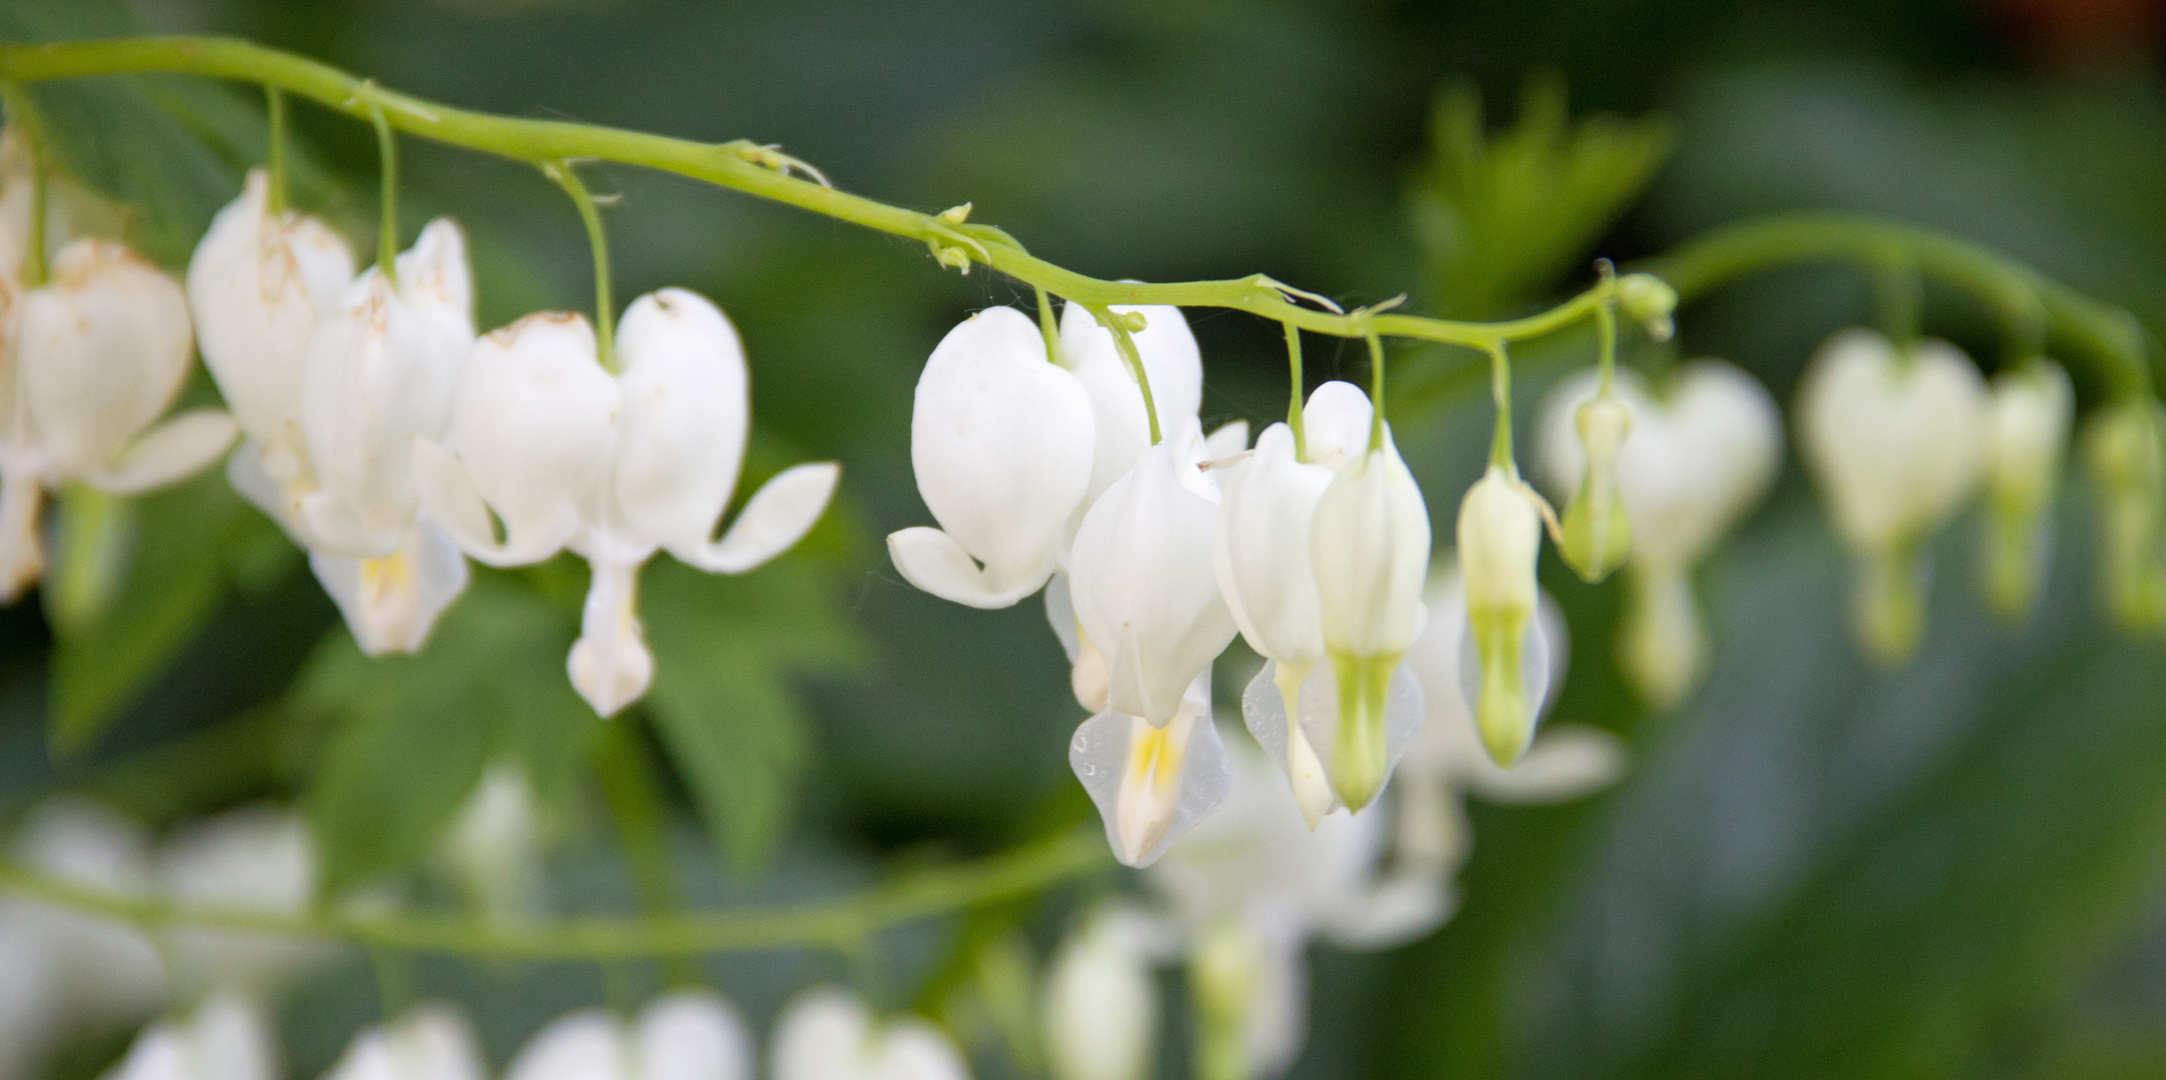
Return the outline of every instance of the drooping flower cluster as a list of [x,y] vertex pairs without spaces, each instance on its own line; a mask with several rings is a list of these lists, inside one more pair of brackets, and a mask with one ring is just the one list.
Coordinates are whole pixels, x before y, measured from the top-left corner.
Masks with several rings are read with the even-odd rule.
[[903,577],[927,592],[976,607],[1006,607],[1044,586],[1049,619],[1070,655],[1076,699],[1094,714],[1076,731],[1070,761],[1105,818],[1110,842],[1122,862],[1145,866],[1224,799],[1233,766],[1211,720],[1211,664],[1238,631],[1272,662],[1244,698],[1250,724],[1292,782],[1312,823],[1336,806],[1367,806],[1420,721],[1419,691],[1397,668],[1419,629],[1420,592],[1429,554],[1428,512],[1389,435],[1360,390],[1340,382],[1319,388],[1303,415],[1306,438],[1273,424],[1250,451],[1245,423],[1204,436],[1199,418],[1201,355],[1177,307],[1109,308],[1100,316],[1071,303],[1049,354],[1049,336],[1015,309],[991,308],[956,327],[932,354],[917,386],[911,452],[920,490],[940,527],[904,529],[888,538],[891,555]]
[[[654,672],[636,611],[637,571],[659,549],[712,573],[744,573],[794,545],[824,511],[839,474],[833,462],[788,468],[756,493],[719,541],[713,534],[738,485],[750,424],[747,368],[736,330],[712,302],[671,288],[635,300],[623,315],[613,355],[604,356],[582,315],[539,314],[477,339],[465,237],[449,218],[429,222],[409,251],[358,273],[347,243],[319,219],[275,207],[270,177],[256,169],[197,246],[182,286],[115,243],[84,237],[58,251],[47,284],[25,289],[20,258],[0,260],[0,603],[16,598],[43,570],[38,520],[43,491],[69,482],[129,494],[197,471],[245,434],[227,466],[232,485],[310,552],[310,565],[366,654],[417,652],[469,579],[465,556],[502,567],[536,562],[569,548],[593,569],[580,637],[566,662],[575,688],[605,717],[642,696]],[[178,394],[195,345],[234,414],[197,410],[152,427]],[[24,250],[14,222],[0,222],[0,254]],[[0,179],[0,198],[29,182],[13,172]]]

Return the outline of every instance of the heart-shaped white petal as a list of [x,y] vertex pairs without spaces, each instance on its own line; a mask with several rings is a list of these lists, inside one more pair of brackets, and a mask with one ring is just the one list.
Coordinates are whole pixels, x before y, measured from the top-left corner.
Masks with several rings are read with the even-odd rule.
[[751,1080],[751,1043],[742,1019],[730,1003],[708,990],[688,990],[670,993],[648,1003],[635,1024],[625,1024],[600,1009],[581,1010],[557,1018],[534,1035],[516,1055],[504,1073],[505,1080]]
[[67,245],[52,261],[50,283],[24,295],[17,347],[24,405],[53,473],[67,479],[99,474],[171,404],[186,376],[194,338],[184,295],[178,283],[119,244],[86,238]]
[[1835,335],[1817,354],[1801,381],[1798,397],[1800,438],[1840,537],[1857,552],[1879,552],[1916,540],[1938,528],[1974,490],[1983,464],[1987,398],[1983,377],[1960,351],[1942,341],[1919,342],[1905,358],[1884,336],[1855,327]]
[[969,1080],[969,1068],[948,1038],[925,1021],[905,1015],[878,1024],[854,994],[832,987],[804,991],[787,1004],[775,1023],[770,1059],[772,1080]]

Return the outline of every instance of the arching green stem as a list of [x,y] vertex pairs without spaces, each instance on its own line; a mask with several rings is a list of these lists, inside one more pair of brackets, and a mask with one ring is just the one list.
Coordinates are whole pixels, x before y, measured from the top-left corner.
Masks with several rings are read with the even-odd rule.
[[613,372],[618,370],[613,343],[615,317],[608,247],[597,204],[569,160],[544,164],[543,173],[563,188],[577,207],[590,242],[595,279],[595,328],[599,358],[604,369]]

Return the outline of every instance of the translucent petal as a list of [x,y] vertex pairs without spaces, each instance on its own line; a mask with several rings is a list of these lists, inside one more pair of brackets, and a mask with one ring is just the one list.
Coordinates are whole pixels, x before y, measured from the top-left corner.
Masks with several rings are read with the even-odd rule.
[[310,568],[339,608],[354,639],[367,656],[420,652],[439,616],[462,593],[469,580],[469,569],[457,546],[443,532],[425,519],[417,519],[400,548],[387,558],[365,560],[311,551]]
[[[1242,699],[1245,724],[1282,774],[1293,780],[1293,765],[1298,763],[1300,744],[1289,746],[1291,735],[1285,706],[1277,685],[1277,661],[1271,661],[1248,686]],[[1323,775],[1329,777],[1332,757],[1338,735],[1338,691],[1331,664],[1319,664],[1303,682],[1300,692],[1300,733]],[[1394,672],[1385,698],[1384,727],[1387,773],[1396,766],[1422,729],[1425,713],[1422,688],[1404,662]]]
[[1113,711],[1101,712],[1080,726],[1070,744],[1070,764],[1102,815],[1115,856],[1126,865],[1141,868],[1157,860],[1173,842],[1215,810],[1224,801],[1232,783],[1232,762],[1208,712],[1208,671],[1197,682],[1181,712],[1161,728],[1142,718]]

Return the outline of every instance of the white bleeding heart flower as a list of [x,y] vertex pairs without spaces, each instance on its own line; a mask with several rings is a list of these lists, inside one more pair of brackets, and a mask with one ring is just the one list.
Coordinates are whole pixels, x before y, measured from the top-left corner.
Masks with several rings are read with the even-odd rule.
[[1095,429],[1091,396],[1076,375],[1048,361],[1040,328],[1013,308],[997,307],[977,314],[952,330],[934,351],[917,384],[912,417],[912,466],[920,492],[941,528],[912,527],[890,535],[888,543],[894,565],[912,585],[942,598],[980,608],[1005,608],[1040,588],[1055,569],[1072,520],[1091,483]]
[[301,432],[302,375],[311,338],[319,322],[333,314],[355,274],[354,258],[344,240],[319,219],[289,210],[275,217],[269,207],[269,179],[262,169],[249,172],[242,195],[219,212],[193,254],[187,272],[187,293],[202,359],[249,442],[238,452],[258,458],[257,467],[298,500],[309,477]]
[[519,1051],[504,1073],[505,1080],[752,1080],[752,1040],[742,1017],[730,1002],[709,990],[686,990],[669,993],[648,1003],[635,1022],[627,1023],[600,1009],[581,1010],[558,1018],[537,1032]]
[[[166,998],[166,980],[160,956],[151,939],[132,926],[65,908],[22,899],[0,902],[0,922],[23,929],[37,945],[34,958],[41,967],[38,997],[56,1027],[97,1031],[140,1022],[155,1012]],[[26,816],[9,846],[15,863],[60,881],[123,897],[148,898],[153,892],[152,862],[153,840],[148,830],[101,804],[65,795],[41,803]]]
[[2052,502],[2058,489],[2073,413],[2073,389],[2063,368],[2041,357],[2019,369],[2003,372],[1992,379],[1987,424],[1985,473],[1988,505],[1984,576],[1989,603],[2005,618],[2019,618],[2029,610],[2045,571],[2050,539]]
[[[1222,495],[1213,540],[1213,564],[1226,606],[1250,647],[1272,662],[1262,691],[1254,684],[1244,698],[1244,715],[1261,743],[1284,750],[1275,754],[1312,823],[1340,803],[1322,756],[1312,748],[1301,724],[1285,724],[1301,697],[1301,688],[1326,651],[1311,534],[1317,507],[1338,470],[1367,445],[1373,413],[1365,394],[1351,384],[1333,380],[1315,390],[1302,410],[1308,461],[1297,455],[1294,434],[1285,423],[1268,426],[1247,458],[1221,474]],[[1270,733],[1257,727],[1263,715],[1247,706],[1247,698],[1260,692],[1278,693],[1277,724]]]
[[10,364],[4,360],[7,342],[0,339],[0,383],[7,384],[0,434],[0,603],[12,601],[43,573],[43,556],[36,524],[43,490],[76,481],[115,495],[135,493],[172,483],[204,467],[226,450],[237,434],[232,418],[211,409],[186,412],[153,427],[177,397],[187,375],[194,337],[181,285],[119,243],[84,238],[69,244],[52,260],[48,284],[21,292]]
[[430,222],[411,249],[397,257],[396,283],[378,266],[349,283],[333,311],[320,319],[312,335],[300,379],[300,424],[316,486],[298,505],[304,533],[312,550],[361,558],[385,558],[399,549],[419,507],[409,449],[416,438],[440,439],[449,420],[454,384],[474,342],[471,287],[463,234],[448,218]]
[[445,834],[438,850],[439,863],[483,912],[500,921],[512,921],[533,914],[539,904],[543,874],[541,807],[524,769],[516,763],[496,762],[488,766]]
[[398,1021],[387,1026],[372,1026],[357,1034],[328,1074],[325,1080],[485,1080],[489,1075],[474,1032],[462,1013],[447,1005],[425,1004],[410,1011]]
[[1419,634],[1424,616],[1421,598],[1431,552],[1431,535],[1425,499],[1397,450],[1388,424],[1377,426],[1372,445],[1340,469],[1317,503],[1310,538],[1324,645],[1334,677],[1336,706],[1327,762],[1333,788],[1347,806],[1358,813],[1381,791],[1403,742],[1394,737],[1394,727],[1407,737],[1420,723],[1419,691],[1399,670],[1401,658]]
[[1797,401],[1800,441],[1843,543],[1862,560],[1853,607],[1858,631],[1869,657],[1881,663],[1897,663],[1912,654],[1923,634],[1924,616],[1922,543],[1965,502],[1977,485],[1984,464],[1988,397],[1982,376],[1963,353],[1945,342],[1924,341],[1902,350],[1872,331],[1855,328],[1838,333],[1820,349],[1801,380]]
[[1493,463],[1464,496],[1457,524],[1457,548],[1471,629],[1481,666],[1475,714],[1483,743],[1496,763],[1509,769],[1523,757],[1534,737],[1538,714],[1525,689],[1525,669],[1530,659],[1527,638],[1533,628],[1538,594],[1535,571],[1542,530],[1538,498],[1507,468]]
[[1169,912],[1186,943],[1192,979],[1203,993],[1205,1040],[1241,1067],[1222,1075],[1274,1076],[1291,1066],[1305,1039],[1307,1007],[1306,945],[1317,937],[1357,950],[1390,948],[1422,936],[1441,924],[1452,908],[1449,877],[1432,866],[1386,862],[1387,821],[1381,814],[1331,815],[1312,831],[1272,764],[1251,747],[1231,746],[1232,783],[1223,811],[1204,822],[1144,874],[1145,882]]
[[879,1022],[850,992],[829,986],[804,991],[790,1001],[775,1021],[770,1053],[771,1080],[969,1080],[968,1065],[948,1037],[924,1020],[906,1015]]
[[[1071,302],[1062,315],[1059,337],[1060,360],[1088,390],[1096,431],[1092,444],[1094,462],[1082,509],[1092,506],[1117,480],[1134,468],[1153,443],[1141,388],[1112,332],[1099,325],[1089,311]],[[1200,352],[1184,316],[1178,306],[1115,306],[1107,309],[1116,316],[1135,314],[1147,320],[1144,328],[1130,334],[1149,383],[1160,431],[1169,436],[1197,419],[1201,404],[1203,374]]]
[[207,1000],[188,1018],[156,1023],[142,1031],[120,1063],[107,1073],[108,1080],[273,1080],[280,1075],[279,1057],[268,1018],[260,1007],[248,999],[222,993]]
[[1173,842],[1215,811],[1225,798],[1231,777],[1227,751],[1212,719],[1209,665],[1190,682],[1178,711],[1164,724],[1113,709],[1101,711],[1079,726],[1070,743],[1070,766],[1100,812],[1111,848],[1119,862],[1132,867],[1150,866]]
[[[446,442],[415,439],[411,452],[422,503],[458,546],[476,560],[499,567],[535,563],[568,548],[586,559],[593,573],[579,638],[566,662],[573,684],[599,715],[609,716],[646,693],[654,668],[635,609],[638,568],[660,548],[709,573],[746,573],[796,544],[824,512],[840,473],[834,462],[799,464],[776,475],[754,494],[718,542],[712,535],[735,490],[749,432],[749,395],[744,354],[734,327],[714,304],[687,290],[666,289],[634,300],[618,324],[617,374],[601,367],[592,328],[581,315],[533,315],[476,341],[453,394]],[[504,525],[500,539],[491,514]]]
[[[1504,804],[1523,805],[1571,801],[1607,787],[1622,776],[1627,754],[1619,738],[1587,725],[1545,726],[1522,760],[1510,770],[1496,765],[1485,748],[1475,718],[1479,662],[1470,638],[1464,587],[1455,566],[1447,560],[1434,573],[1427,599],[1430,615],[1425,631],[1408,655],[1406,665],[1422,686],[1427,721],[1394,774],[1394,853],[1402,862],[1439,867],[1445,874],[1456,874],[1471,846],[1471,833],[1461,802],[1469,795]],[[1567,625],[1555,601],[1543,592],[1524,650],[1522,681],[1538,721],[1547,713],[1564,681],[1569,649]]]
[[1045,979],[1042,1015],[1047,1060],[1055,1080],[1142,1080],[1149,1075],[1155,1055],[1161,1008],[1146,938],[1150,936],[1139,914],[1114,906],[1096,912],[1062,944],[1054,956]]
[[[1661,395],[1651,393],[1635,372],[1617,371],[1613,393],[1631,410],[1635,421],[1616,459],[1617,498],[1631,523],[1630,578],[1619,646],[1624,671],[1637,692],[1661,709],[1676,706],[1698,683],[1705,672],[1708,647],[1690,582],[1691,568],[1716,545],[1724,534],[1763,498],[1776,477],[1781,455],[1781,416],[1770,394],[1749,374],[1718,360],[1698,360],[1682,366],[1667,382]],[[1598,374],[1589,370],[1559,383],[1541,404],[1538,447],[1541,478],[1560,501],[1576,501],[1588,465],[1577,427],[1578,412],[1597,395]]]
[[1204,440],[1192,421],[1153,447],[1090,508],[1076,534],[1068,568],[1071,597],[1083,637],[1104,656],[1108,685],[1107,708],[1164,725],[1180,709],[1188,686],[1238,632],[1221,596],[1213,567],[1212,540],[1218,501],[1217,483],[1201,469]]

